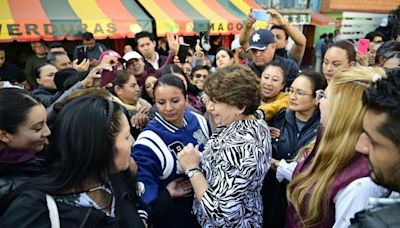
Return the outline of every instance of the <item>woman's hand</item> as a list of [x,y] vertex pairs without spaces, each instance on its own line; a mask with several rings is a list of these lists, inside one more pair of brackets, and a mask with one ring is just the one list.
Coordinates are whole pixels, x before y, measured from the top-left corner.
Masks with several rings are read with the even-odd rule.
[[278,26],[285,27],[289,25],[288,19],[287,21],[278,11],[277,11],[273,9],[269,9],[267,10],[271,17],[270,18],[270,23],[271,23]]
[[190,143],[182,149],[177,155],[179,163],[182,168],[185,172],[191,169],[198,168],[200,163],[200,153],[198,149],[198,145],[194,146],[192,146],[194,145]]
[[78,71],[79,72],[85,72],[89,69],[90,63],[91,62],[87,59],[85,57],[79,65],[78,63],[78,59],[74,60],[72,64],[74,69]]
[[271,169],[275,171],[276,171],[279,165],[280,161],[273,158],[271,158]]
[[172,55],[177,55],[179,48],[179,36],[174,36],[173,34],[167,33],[167,39],[168,45]]
[[179,58],[176,54],[173,59],[174,64],[181,68],[182,68],[182,62],[181,64]]
[[132,127],[137,128],[141,128],[143,127],[148,123],[149,119],[148,115],[150,111],[150,109],[146,107],[141,107],[135,115],[131,117],[131,121]]
[[270,132],[271,136],[271,138],[279,138],[280,136],[280,129],[273,127],[269,127]]
[[252,27],[256,22],[256,20],[253,16],[252,12],[251,10],[247,16],[246,27],[250,29],[252,28]]
[[101,82],[101,76],[100,72],[103,70],[112,70],[111,66],[107,64],[103,64],[105,65],[100,65],[96,67],[93,68],[88,74],[85,79],[82,80],[81,83],[83,87],[83,88],[98,87],[100,86]]
[[368,65],[368,58],[367,54],[365,55],[360,52],[357,49],[356,60],[363,66],[364,66],[368,67],[369,63]]
[[191,185],[190,181],[182,177],[180,178],[175,179],[169,183],[166,187],[169,193],[172,198],[178,198],[191,196],[193,193],[192,185]]

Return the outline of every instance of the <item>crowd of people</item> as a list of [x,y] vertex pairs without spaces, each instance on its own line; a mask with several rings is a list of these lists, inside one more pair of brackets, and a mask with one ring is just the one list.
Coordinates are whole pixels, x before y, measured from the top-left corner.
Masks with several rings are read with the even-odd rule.
[[[153,34],[145,31],[135,34],[136,46],[126,45],[123,55],[96,41],[90,32],[82,34],[82,45],[77,46],[70,57],[61,44],[56,42],[48,46],[42,41],[32,42],[33,56],[27,59],[25,71],[5,61],[6,51],[0,46],[0,227],[9,227],[268,227],[364,227],[367,223],[379,227],[400,227],[400,201],[398,194],[400,187],[400,42],[395,39],[386,40],[380,32],[370,32],[366,38],[370,40],[367,54],[359,53],[351,41],[337,39],[324,42],[327,36],[323,35],[317,45],[315,70],[300,68],[306,46],[306,37],[277,11],[270,9],[270,28],[254,30],[255,20],[250,12],[239,38],[233,41],[231,47],[218,47],[219,39],[214,39],[209,51],[198,41],[194,47],[190,47],[184,60],[179,59],[181,39],[171,33],[158,44]],[[295,42],[287,48],[289,37]]]

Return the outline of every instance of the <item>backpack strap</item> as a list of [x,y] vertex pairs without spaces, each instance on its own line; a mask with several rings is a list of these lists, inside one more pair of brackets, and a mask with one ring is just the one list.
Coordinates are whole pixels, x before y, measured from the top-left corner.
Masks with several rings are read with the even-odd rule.
[[47,194],[46,195],[46,199],[47,205],[49,212],[50,224],[51,222],[51,228],[60,228],[60,223],[58,209],[55,201],[53,197]]

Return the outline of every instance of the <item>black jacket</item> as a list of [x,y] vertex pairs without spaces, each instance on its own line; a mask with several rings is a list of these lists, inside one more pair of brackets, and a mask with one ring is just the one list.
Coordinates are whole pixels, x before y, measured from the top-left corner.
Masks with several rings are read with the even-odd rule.
[[400,227],[400,203],[395,203],[395,204],[374,208],[364,211],[360,212],[356,214],[354,219],[350,219],[352,224],[349,228],[385,228]]
[[36,157],[32,159],[21,163],[13,164],[9,166],[4,166],[0,168],[0,199],[12,192],[15,188],[19,186],[23,183],[37,176],[43,172],[43,160]]
[[[78,207],[62,203],[56,201],[59,214],[60,222],[61,227],[136,227],[138,228],[145,227],[138,213],[136,206],[136,199],[132,198],[131,189],[123,180],[119,173],[110,178],[115,198],[115,218],[109,217],[100,210],[90,207]],[[49,211],[46,202],[45,193],[38,190],[27,190],[19,195],[11,204],[0,218],[0,227],[50,227]]]
[[320,112],[318,108],[314,115],[309,119],[304,127],[299,132],[296,122],[295,112],[288,109],[280,111],[276,116],[270,123],[271,127],[275,127],[280,129],[280,137],[272,140],[274,151],[272,157],[279,160],[284,159],[288,160],[293,158],[301,148],[309,143],[316,135],[318,127],[320,123]]
[[[279,112],[276,116],[270,123],[271,126],[280,129],[281,133],[280,138],[272,140],[273,149],[273,153],[272,157],[278,160],[283,159],[288,160],[293,159],[299,150],[301,148],[309,143],[316,136],[320,119],[320,113],[318,109],[314,115],[310,118],[301,131],[299,131],[296,122],[295,112],[288,109]],[[270,169],[265,177],[262,192],[264,208],[264,223],[263,227],[277,227],[275,228],[285,227],[285,218],[287,205],[286,192],[287,182],[278,182],[276,179],[276,172]]]
[[[168,58],[167,56],[159,55],[158,64],[160,69],[162,65],[164,65]],[[145,70],[152,71],[154,71],[155,70],[153,66],[146,60],[144,61],[145,63]]]

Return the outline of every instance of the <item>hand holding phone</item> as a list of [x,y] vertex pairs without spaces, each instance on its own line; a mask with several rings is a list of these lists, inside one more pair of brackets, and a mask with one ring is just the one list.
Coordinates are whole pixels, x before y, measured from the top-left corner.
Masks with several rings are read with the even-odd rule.
[[109,70],[103,69],[101,73],[101,86],[104,86],[113,81],[117,74],[117,65],[113,66]]
[[86,49],[85,51],[85,46],[81,46],[77,48],[77,56],[78,60],[77,64],[80,64],[86,57],[87,59]]
[[252,9],[252,15],[255,20],[264,21],[269,21],[270,17],[270,15],[266,10],[258,9]]
[[358,43],[357,50],[358,51],[364,55],[367,55],[368,51],[369,43],[370,42],[369,39],[360,39]]
[[182,62],[182,64],[186,62],[186,59],[189,49],[190,46],[187,44],[180,44],[178,53],[178,57],[181,64]]

